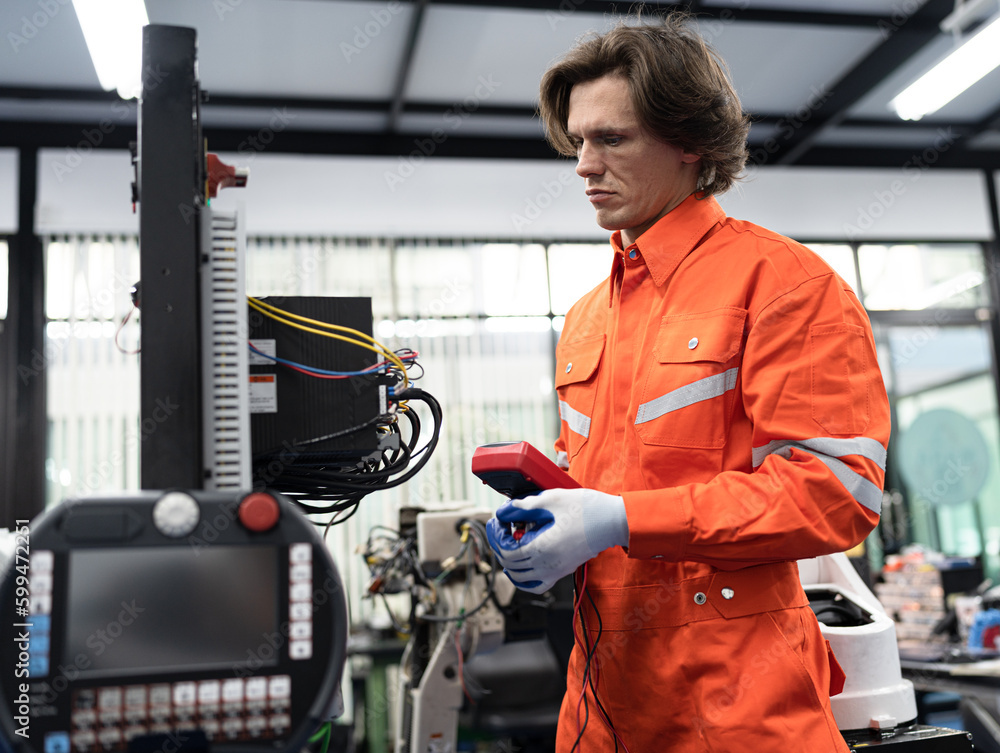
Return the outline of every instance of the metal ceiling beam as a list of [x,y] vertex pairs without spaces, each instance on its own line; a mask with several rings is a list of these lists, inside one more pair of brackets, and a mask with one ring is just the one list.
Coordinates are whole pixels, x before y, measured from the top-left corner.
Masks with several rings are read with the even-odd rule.
[[[343,112],[381,114],[389,111],[394,102],[386,100],[372,100],[233,95],[208,93],[201,111],[211,113],[228,109],[259,109],[265,112],[263,123],[270,119],[270,110],[283,108],[320,112]],[[994,129],[1000,120],[1000,107],[981,121],[959,123],[924,119],[920,121],[906,121],[897,119],[845,118],[839,125],[850,127],[921,130],[942,127],[960,128],[973,137],[984,131]],[[0,87],[0,121],[4,121],[3,112],[3,100],[23,100],[52,102],[57,100],[91,103],[116,103],[121,101],[115,93],[90,90]],[[528,118],[534,118],[537,113],[535,106],[495,105],[484,103],[476,108],[476,115]],[[400,114],[417,114],[442,115],[455,106],[455,102],[404,102]],[[788,121],[791,115],[785,113],[768,113],[754,112],[749,114],[754,124],[776,126]],[[87,128],[94,127],[97,123],[79,124]]]
[[925,149],[918,147],[889,149],[882,147],[875,148],[818,146],[810,150],[796,165],[815,167],[874,167],[923,170],[957,169],[1000,170],[1000,150],[982,150],[960,149],[947,146],[939,150],[930,145]]
[[796,119],[798,127],[773,150],[769,150],[769,161],[773,164],[788,165],[802,162],[804,156],[813,146],[820,132],[827,128],[839,125],[846,119],[851,108],[887,77],[941,33],[937,25],[954,9],[953,0],[929,0],[912,16],[883,28],[884,41],[833,85],[806,120]]
[[[551,159],[556,153],[540,138],[450,136],[444,139],[433,139],[432,134],[392,134],[373,132],[283,130],[265,145],[254,142],[248,129],[203,127],[203,133],[213,151],[236,152],[245,155],[260,153],[282,153],[363,156],[380,156],[425,158],[427,150],[423,145],[429,141],[434,145],[433,156],[460,158]],[[0,121],[0,147],[68,148],[82,158],[93,149],[127,149],[129,141],[136,141],[137,128],[133,125],[120,125],[103,135],[99,143],[84,142],[80,136],[94,124]]]
[[[732,4],[728,6],[704,6],[696,0],[689,2],[658,2],[654,0],[648,0],[642,4],[645,11],[659,12],[677,10],[688,10],[703,18],[720,18],[724,20],[787,24],[812,24],[817,25],[872,28],[880,24],[896,24],[903,19],[898,13],[895,22],[892,14],[843,13],[815,11],[747,8],[745,2]],[[482,9],[513,10],[528,10],[549,13],[556,13],[564,17],[577,13],[606,14],[610,12],[626,14],[632,10],[633,4],[629,2],[602,0],[435,0],[436,5],[464,6]],[[914,19],[918,27],[926,23],[924,19]]]
[[[213,150],[242,153],[317,154],[332,156],[377,156],[422,159],[425,155],[419,145],[429,142],[430,135],[410,135],[363,132],[299,131],[285,130],[265,147],[254,148],[249,142],[246,129],[205,129],[204,133]],[[803,166],[902,168],[906,166],[935,169],[950,168],[1000,170],[1000,150],[973,150],[948,144],[945,149],[936,149],[933,162],[923,160],[924,147],[899,148],[842,146],[815,146],[796,164]],[[478,138],[455,135],[435,144],[433,157],[480,159],[549,160],[559,158],[541,138]],[[87,124],[22,123],[0,122],[0,147],[49,148],[73,148]],[[110,132],[96,148],[124,150],[136,137],[136,127],[123,125]]]
[[413,4],[414,8],[412,13],[402,56],[394,85],[389,114],[387,129],[391,134],[398,131],[400,118],[404,108],[407,88],[411,73],[420,31],[425,17],[428,0],[417,0]]

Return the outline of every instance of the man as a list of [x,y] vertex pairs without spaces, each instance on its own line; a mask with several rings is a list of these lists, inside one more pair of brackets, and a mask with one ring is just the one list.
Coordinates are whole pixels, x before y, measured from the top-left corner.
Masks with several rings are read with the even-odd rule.
[[552,145],[573,156],[600,226],[613,232],[611,277],[581,299],[568,314],[557,350],[556,382],[562,427],[555,450],[582,489],[551,490],[503,505],[488,526],[491,543],[512,582],[538,594],[575,571],[579,616],[558,733],[558,751],[758,753],[765,750],[848,751],[830,711],[829,696],[844,680],[800,586],[795,560],[846,550],[864,539],[878,521],[889,427],[888,406],[865,311],[849,287],[807,247],[762,228],[726,217],[712,195],[728,189],[744,166],[748,124],[721,64],[681,15],[655,26],[623,27],[581,43],[543,76],[540,109]]

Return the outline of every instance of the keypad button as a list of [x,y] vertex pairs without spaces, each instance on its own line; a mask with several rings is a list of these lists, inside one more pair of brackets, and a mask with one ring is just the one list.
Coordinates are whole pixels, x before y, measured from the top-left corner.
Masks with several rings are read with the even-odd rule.
[[149,687],[149,706],[170,706],[172,698],[171,693],[171,688],[169,684],[156,684]]
[[201,705],[213,705],[218,704],[221,698],[221,683],[217,680],[201,681],[198,686],[198,703]]
[[289,714],[275,714],[271,716],[269,725],[274,732],[280,734],[288,730],[291,722]]
[[267,678],[261,677],[255,677],[247,679],[245,689],[245,696],[248,701],[262,700],[267,698]]
[[82,709],[78,710],[74,710],[71,714],[71,719],[75,727],[84,728],[91,727],[97,722],[97,713],[92,709]]
[[123,696],[121,687],[105,687],[98,690],[98,705],[103,710],[121,709],[122,699]]
[[31,589],[32,593],[43,593],[50,594],[52,590],[52,573],[43,571],[41,572],[32,572],[30,579]]
[[280,675],[270,678],[268,690],[270,699],[285,699],[291,697],[291,678],[287,675]]
[[197,695],[196,684],[193,682],[180,682],[173,685],[173,702],[174,706],[193,706],[197,700]]
[[53,552],[48,550],[37,550],[31,554],[30,561],[30,571],[32,575],[39,572],[52,572],[53,568],[54,560]]
[[96,733],[91,730],[83,730],[72,735],[72,741],[73,749],[81,753],[85,753],[91,749],[95,744],[97,740]]
[[51,626],[51,616],[39,614],[31,616],[31,627],[28,628],[29,634],[32,639],[36,636],[42,634],[49,634]]
[[294,640],[289,642],[289,658],[293,660],[303,660],[312,658],[312,640]]
[[29,653],[28,670],[29,678],[46,677],[49,673],[49,657],[47,653],[43,654],[39,654]]
[[244,696],[244,682],[242,678],[231,678],[226,680],[222,684],[221,693],[223,702],[228,703],[241,703]]
[[310,562],[312,558],[312,545],[308,543],[300,543],[291,544],[289,551],[289,562],[296,563]]
[[129,686],[125,688],[124,697],[124,703],[127,708],[145,708],[147,703],[147,687],[144,685],[138,685],[134,686]]

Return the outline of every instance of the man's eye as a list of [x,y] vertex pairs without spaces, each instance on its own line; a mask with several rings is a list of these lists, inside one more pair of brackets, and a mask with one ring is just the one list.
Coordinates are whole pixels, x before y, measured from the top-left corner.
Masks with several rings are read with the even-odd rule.
[[622,140],[622,137],[616,136],[608,136],[604,138],[605,143],[610,146],[616,146],[620,144]]

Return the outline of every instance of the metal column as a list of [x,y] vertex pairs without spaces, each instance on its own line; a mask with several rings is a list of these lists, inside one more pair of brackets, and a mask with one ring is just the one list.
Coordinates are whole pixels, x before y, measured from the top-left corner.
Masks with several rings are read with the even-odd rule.
[[142,340],[141,367],[141,486],[145,489],[177,487],[198,489],[203,487],[201,359],[199,316],[199,240],[205,173],[199,110],[200,91],[195,73],[196,39],[195,29],[150,24],[143,31],[143,96],[140,104],[138,136],[138,170],[142,296],[141,307]]

